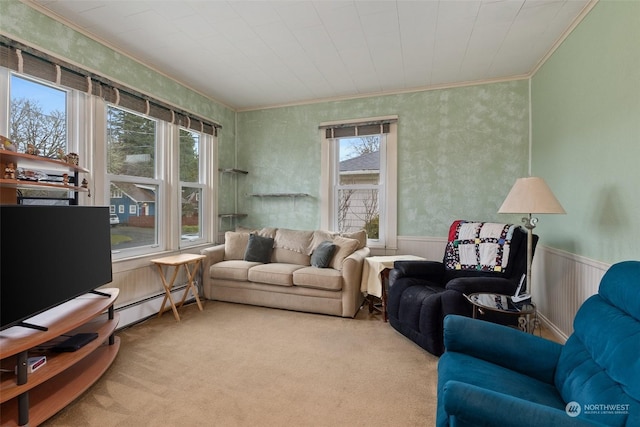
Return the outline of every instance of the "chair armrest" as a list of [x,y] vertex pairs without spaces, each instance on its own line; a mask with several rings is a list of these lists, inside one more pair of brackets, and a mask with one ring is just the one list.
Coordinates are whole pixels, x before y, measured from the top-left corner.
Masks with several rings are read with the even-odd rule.
[[562,347],[562,345],[546,339],[529,334],[513,328],[476,319],[455,315],[447,315],[444,320],[444,342],[446,351],[453,351],[466,354],[521,373],[548,383],[553,383],[556,368]]
[[222,245],[218,245],[202,249],[200,252],[201,255],[205,255],[207,257],[202,260],[202,280],[203,286],[208,284],[210,280],[209,271],[211,265],[220,262],[224,260],[224,244],[220,244]]
[[360,291],[364,259],[370,255],[370,248],[364,247],[356,251],[344,259],[342,266],[343,285],[342,294],[343,310],[342,317],[355,317],[364,297]]
[[[451,380],[445,383],[442,392],[445,412],[449,417],[453,417],[462,425],[486,425],[506,427],[571,426],[602,426],[604,425],[582,417],[571,417],[563,410],[542,405],[465,383]],[[444,424],[443,420],[439,420],[438,425]]]
[[410,261],[406,260],[404,261],[394,261],[394,270],[398,271],[394,274],[396,278],[405,277],[411,277],[425,279],[433,282],[440,283],[444,274],[444,263],[433,261]]
[[454,290],[468,295],[472,293],[484,292],[485,293],[494,293],[508,295],[513,295],[517,287],[517,283],[512,280],[501,277],[459,277],[451,280],[446,284],[445,288],[449,290]]

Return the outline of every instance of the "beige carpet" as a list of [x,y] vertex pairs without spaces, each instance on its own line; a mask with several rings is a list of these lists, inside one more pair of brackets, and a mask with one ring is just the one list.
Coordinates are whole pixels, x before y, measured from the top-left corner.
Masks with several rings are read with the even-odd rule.
[[364,307],[354,319],[349,319],[226,303],[207,301],[202,313],[193,304],[181,310],[182,322],[176,322],[170,312],[118,332],[122,342],[117,359],[104,376],[82,396],[43,425],[48,426],[360,426],[368,425],[434,426],[436,402],[436,358],[405,338]]

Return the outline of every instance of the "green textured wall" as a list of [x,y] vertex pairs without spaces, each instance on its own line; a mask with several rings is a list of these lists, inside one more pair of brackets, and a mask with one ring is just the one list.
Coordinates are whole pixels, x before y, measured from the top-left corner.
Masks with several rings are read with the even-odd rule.
[[209,99],[167,77],[144,66],[136,61],[105,46],[64,25],[17,0],[0,0],[0,32],[5,35],[87,68],[98,72],[113,80],[128,85],[137,90],[151,94],[161,99],[221,124],[223,128],[219,140],[220,157],[225,161],[232,161],[235,139],[235,112]]
[[607,1],[601,0],[535,75],[532,82],[533,148],[533,174],[544,177],[566,210],[568,215],[545,215],[540,218],[539,228],[546,245],[607,263],[628,259],[640,259],[640,146],[640,28],[640,1]]
[[[528,81],[508,82],[314,104],[238,113],[238,166],[250,170],[249,175],[241,178],[239,205],[241,210],[250,214],[243,223],[253,226],[276,226],[296,228],[314,228],[320,225],[319,199],[321,146],[318,125],[322,122],[391,115],[398,115],[398,234],[409,236],[445,236],[452,220],[461,218],[499,221],[505,219],[496,212],[516,178],[526,174],[528,165]],[[307,192],[313,197],[292,201],[288,199],[260,199],[247,196],[259,192]]]

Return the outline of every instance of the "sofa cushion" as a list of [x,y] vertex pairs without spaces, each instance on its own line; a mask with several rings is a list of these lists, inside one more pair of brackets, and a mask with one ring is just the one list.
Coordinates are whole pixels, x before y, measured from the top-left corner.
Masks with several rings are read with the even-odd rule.
[[330,264],[334,254],[336,247],[331,241],[324,241],[317,246],[312,253],[310,262],[312,267],[323,268],[327,268]]
[[365,247],[367,243],[367,234],[365,229],[354,232],[346,233],[340,233],[340,236],[347,238],[358,240],[359,244],[357,249],[361,249]]
[[266,263],[270,262],[274,241],[272,238],[260,236],[256,234],[250,234],[246,250],[244,256],[244,260],[248,261]]
[[293,273],[293,284],[297,286],[309,288],[332,290],[337,291],[342,289],[343,285],[343,278],[341,272],[334,269],[326,268],[320,269],[313,267],[305,267],[297,270]]
[[260,236],[265,237],[275,238],[277,228],[266,227],[260,229],[250,228],[239,226],[238,225],[234,231],[247,234],[256,234]]
[[210,277],[216,279],[220,279],[244,281],[248,281],[248,272],[250,268],[261,264],[256,262],[251,262],[240,260],[230,260],[228,261],[222,261],[211,266],[209,270]]
[[341,271],[343,262],[345,258],[352,254],[357,248],[359,244],[358,240],[345,238],[340,236],[334,236],[333,242],[336,246],[336,250],[330,265],[333,269]]
[[271,262],[277,263],[281,263],[296,264],[303,266],[310,266],[310,256],[305,254],[293,251],[287,249],[275,247],[272,253]]
[[277,229],[274,241],[275,241],[275,247],[285,249],[307,255],[311,255],[312,251],[312,242],[314,231],[285,229]]
[[225,234],[225,240],[224,244],[225,248],[224,255],[224,260],[243,260],[244,256],[247,246],[249,238],[249,233],[227,231]]
[[313,235],[311,247],[313,251],[321,243],[325,241],[332,241],[335,237],[339,235],[339,233],[322,230],[314,230]]
[[304,267],[299,265],[279,263],[271,263],[269,264],[263,264],[252,267],[248,272],[248,280],[252,282],[261,283],[284,286],[293,286],[293,272]]

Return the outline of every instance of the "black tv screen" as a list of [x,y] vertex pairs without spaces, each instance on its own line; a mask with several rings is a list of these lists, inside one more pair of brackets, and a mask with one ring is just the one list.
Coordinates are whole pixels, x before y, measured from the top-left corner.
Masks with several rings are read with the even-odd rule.
[[109,207],[0,205],[0,330],[13,326],[31,317],[112,281],[112,272],[109,215]]

